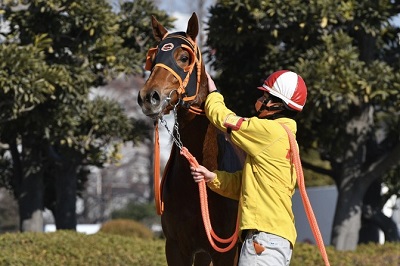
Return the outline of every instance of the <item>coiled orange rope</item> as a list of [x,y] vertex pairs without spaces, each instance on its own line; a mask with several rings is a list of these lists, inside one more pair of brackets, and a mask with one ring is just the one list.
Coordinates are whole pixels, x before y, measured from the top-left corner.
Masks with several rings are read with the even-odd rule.
[[[217,236],[214,231],[211,224],[210,219],[209,213],[208,204],[207,194],[205,181],[203,181],[198,183],[199,187],[200,199],[201,207],[201,211],[204,225],[208,239],[211,245],[216,251],[221,252],[226,252],[232,249],[236,245],[238,237],[239,225],[239,219],[237,219],[235,231],[232,236],[226,239],[223,239]],[[199,164],[194,156],[190,153],[186,147],[182,147],[180,153],[189,161],[190,165],[196,168],[199,167]],[[218,247],[214,241],[214,239],[221,243],[231,243],[227,247],[223,248]]]
[[308,219],[315,239],[326,266],[330,265],[328,257],[326,252],[325,247],[316,219],[305,188],[304,177],[299,154],[296,141],[292,133],[286,125],[281,124],[286,131],[289,137],[290,146],[292,157],[294,161],[295,168],[297,176],[297,181],[302,200],[305,210]]
[[[207,193],[205,181],[198,183],[199,188],[201,211],[204,225],[207,237],[212,247],[217,251],[222,253],[231,250],[235,245],[237,243],[239,227],[239,222],[237,218],[235,231],[231,237],[226,239],[221,238],[217,236],[212,227],[209,214]],[[163,202],[161,197],[160,180],[160,156],[159,137],[158,122],[153,123],[155,127],[154,144],[154,163],[153,167],[154,173],[154,193],[156,209],[158,215],[162,215],[164,207]],[[181,147],[180,153],[189,161],[190,165],[198,168],[199,164],[194,156],[190,153],[186,147]],[[225,244],[230,243],[226,248],[220,248],[214,241],[214,239],[221,243]]]

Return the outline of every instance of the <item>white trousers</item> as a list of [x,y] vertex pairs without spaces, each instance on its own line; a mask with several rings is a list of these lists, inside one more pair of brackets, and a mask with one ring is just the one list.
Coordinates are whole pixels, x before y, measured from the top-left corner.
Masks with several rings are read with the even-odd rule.
[[290,265],[291,258],[292,254],[292,248],[290,242],[286,239],[279,236],[264,232],[261,232],[253,230],[249,230],[244,240],[240,254],[239,261],[239,266],[286,266]]

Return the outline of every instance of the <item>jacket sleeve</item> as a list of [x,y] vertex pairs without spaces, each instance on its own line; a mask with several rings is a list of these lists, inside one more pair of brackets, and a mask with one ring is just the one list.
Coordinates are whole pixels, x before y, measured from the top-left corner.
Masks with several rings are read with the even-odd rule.
[[262,134],[268,134],[270,125],[268,124],[272,122],[265,120],[262,124],[257,117],[247,118],[243,118],[238,116],[232,111],[225,106],[223,94],[218,93],[212,93],[207,96],[205,107],[206,117],[218,128],[227,133],[227,125],[232,126],[230,134],[233,142],[247,153],[248,155],[255,156],[261,152],[265,143],[265,138],[260,138],[260,132],[265,132]]
[[231,173],[223,171],[215,171],[213,172],[217,174],[217,177],[212,181],[207,183],[208,187],[215,192],[225,197],[227,197],[235,200],[239,200],[241,188],[242,170]]

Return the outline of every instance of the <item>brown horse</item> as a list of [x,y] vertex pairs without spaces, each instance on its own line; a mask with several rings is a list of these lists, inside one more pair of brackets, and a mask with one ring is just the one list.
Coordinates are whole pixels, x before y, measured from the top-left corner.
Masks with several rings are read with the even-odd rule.
[[[199,265],[232,265],[236,264],[237,246],[226,252],[219,252],[214,249],[208,240],[202,218],[200,204],[198,184],[194,182],[191,174],[188,160],[180,154],[182,144],[190,151],[199,163],[210,169],[237,170],[241,168],[240,160],[234,156],[227,160],[226,151],[233,150],[224,137],[215,127],[210,124],[206,116],[199,114],[204,106],[204,102],[208,93],[208,86],[204,63],[201,59],[201,54],[196,44],[196,39],[199,29],[197,16],[194,12],[188,23],[186,32],[170,33],[152,16],[152,24],[154,37],[159,43],[157,47],[149,50],[146,67],[151,70],[151,74],[138,95],[138,102],[144,114],[155,119],[160,119],[165,114],[172,111],[175,115],[175,123],[173,137],[175,141],[171,151],[170,157],[164,172],[162,186],[162,200],[164,204],[164,210],[161,216],[163,232],[166,238],[166,245],[165,249],[168,265],[176,266]],[[237,216],[237,202],[221,196],[213,192],[207,188],[210,220],[215,233],[222,238],[228,238],[234,233]],[[219,247],[228,245],[219,243]]]

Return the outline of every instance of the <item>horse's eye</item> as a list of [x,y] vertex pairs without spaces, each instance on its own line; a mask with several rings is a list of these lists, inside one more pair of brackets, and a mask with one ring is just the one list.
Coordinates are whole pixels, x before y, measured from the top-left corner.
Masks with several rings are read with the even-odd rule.
[[180,60],[182,63],[187,63],[189,60],[189,56],[185,55],[181,55]]

